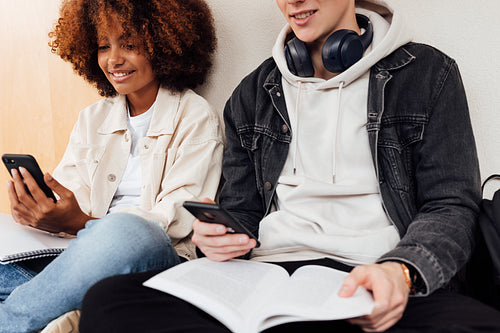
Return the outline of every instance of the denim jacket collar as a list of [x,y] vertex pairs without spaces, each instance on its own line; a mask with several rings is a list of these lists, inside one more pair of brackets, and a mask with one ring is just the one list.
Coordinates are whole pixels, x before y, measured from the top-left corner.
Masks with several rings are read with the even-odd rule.
[[380,72],[385,71],[390,71],[394,70],[399,69],[409,64],[417,58],[409,52],[405,47],[399,48],[387,57],[381,60],[374,66],[375,70]]

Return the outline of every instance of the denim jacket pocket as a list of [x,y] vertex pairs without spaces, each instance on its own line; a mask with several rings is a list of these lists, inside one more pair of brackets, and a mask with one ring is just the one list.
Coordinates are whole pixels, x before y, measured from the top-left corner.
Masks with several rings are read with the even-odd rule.
[[425,115],[409,115],[405,116],[399,116],[383,119],[378,141],[379,149],[379,159],[380,169],[393,174],[390,175],[380,175],[381,179],[389,182],[390,187],[397,191],[409,192],[411,187],[408,181],[414,177],[410,177],[414,172],[411,152],[413,146],[422,140],[426,124],[428,120]]
[[[239,135],[242,147],[246,149],[252,151],[256,151],[260,146],[262,147],[265,143],[278,142],[288,144],[291,142],[291,138],[290,134],[286,131],[282,131],[280,132],[271,128],[255,125],[250,125],[246,126],[242,126],[238,128],[238,135]],[[261,137],[265,138],[263,143],[259,143]],[[266,141],[270,139],[270,142]]]
[[415,116],[398,116],[382,119],[382,124],[379,139],[379,145],[382,147],[392,148],[397,150],[398,152],[402,152],[406,147],[414,143],[422,140],[424,131],[424,128],[428,121],[427,116],[421,115],[417,115]]
[[252,126],[245,126],[239,127],[237,132],[241,142],[241,146],[248,151],[255,171],[255,177],[257,188],[262,197],[266,199],[266,206],[272,195],[276,183],[287,155],[289,145],[291,138],[289,131],[285,131],[276,128],[254,125]]
[[252,151],[253,151],[257,150],[257,146],[258,136],[259,136],[256,132],[254,128],[254,126],[246,126],[238,129],[238,135],[240,139],[241,145],[241,146],[247,150]]

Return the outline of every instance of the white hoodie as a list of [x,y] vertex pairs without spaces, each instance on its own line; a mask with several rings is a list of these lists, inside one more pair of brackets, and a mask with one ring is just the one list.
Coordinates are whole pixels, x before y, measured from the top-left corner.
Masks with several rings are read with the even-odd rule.
[[261,221],[259,235],[262,246],[252,251],[252,260],[265,261],[283,261],[316,259],[327,257],[349,264],[366,264],[375,262],[381,255],[395,247],[400,238],[396,229],[389,220],[383,209],[365,126],[367,122],[367,99],[370,67],[411,39],[401,26],[402,18],[383,1],[373,0],[357,2],[356,12],[368,16],[373,24],[374,35],[373,40],[362,59],[346,71],[327,81],[317,78],[304,78],[293,75],[288,69],[284,53],[285,38],[292,31],[288,25],[283,28],[273,49],[273,56],[283,77],[282,84],[292,128],[292,140],[286,162],[279,179],[276,191],[277,198],[276,209]]

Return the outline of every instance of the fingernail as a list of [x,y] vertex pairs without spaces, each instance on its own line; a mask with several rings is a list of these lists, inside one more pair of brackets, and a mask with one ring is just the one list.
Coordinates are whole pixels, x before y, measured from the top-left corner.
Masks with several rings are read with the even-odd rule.
[[249,241],[248,240],[247,238],[242,236],[243,237],[239,237],[239,240],[238,240],[240,244],[245,244]]
[[48,172],[46,175],[48,181],[52,181],[53,178],[52,177]]
[[23,167],[19,167],[19,170],[21,174],[25,174],[26,173],[26,169]]
[[12,170],[11,168],[11,172],[12,176],[16,176],[18,173],[17,169],[13,168]]
[[217,226],[216,228],[216,232],[220,234],[223,234],[225,232],[224,227],[220,226]]

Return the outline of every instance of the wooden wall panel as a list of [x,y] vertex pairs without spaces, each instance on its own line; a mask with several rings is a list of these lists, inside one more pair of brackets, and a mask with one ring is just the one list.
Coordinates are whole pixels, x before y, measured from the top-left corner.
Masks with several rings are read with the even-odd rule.
[[[71,66],[50,52],[47,35],[58,16],[60,0],[0,0],[0,20],[2,27],[0,34],[0,149],[0,153],[29,153],[36,157],[43,170],[51,172],[62,156],[79,110],[99,99],[94,89],[73,73]],[[0,166],[0,212],[6,213],[10,211],[5,181],[10,177],[5,168]]]

